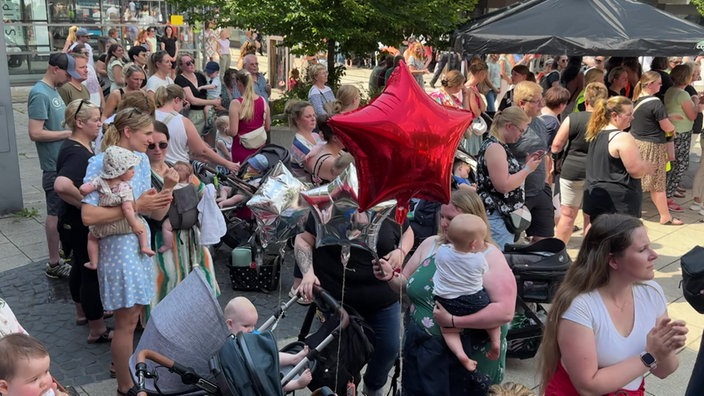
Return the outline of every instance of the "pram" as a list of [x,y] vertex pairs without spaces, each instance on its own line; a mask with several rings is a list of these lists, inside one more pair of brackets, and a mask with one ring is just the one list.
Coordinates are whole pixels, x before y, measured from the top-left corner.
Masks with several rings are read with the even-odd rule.
[[[286,373],[281,379],[278,368],[278,356],[273,357],[277,370],[273,373],[257,366],[255,370],[245,370],[233,371],[231,363],[210,358],[217,356],[230,337],[219,305],[207,283],[201,270],[197,268],[156,306],[137,346],[135,354],[129,359],[135,385],[129,394],[164,395],[275,396],[275,394],[258,392],[255,385],[248,392],[238,388],[251,384],[276,384],[275,388],[282,394],[281,387],[307,368],[315,370],[315,356],[333,341],[349,323],[349,316],[344,308],[321,288],[314,289],[315,301],[323,310],[334,313],[331,317],[339,323],[328,332],[320,342],[311,346],[310,353],[295,367],[282,368]],[[297,300],[297,296],[280,306],[278,310],[251,337],[272,337],[266,330],[276,323]],[[261,360],[257,354],[261,349],[248,349],[244,353],[239,367],[255,367],[248,362]]]
[[[547,313],[540,303],[550,303],[565,274],[571,263],[571,259],[567,253],[565,244],[561,240],[554,238],[548,238],[530,245],[506,244],[504,254],[515,276],[517,284],[517,308],[523,311],[517,313],[510,325],[507,337],[508,346],[507,357],[525,359],[534,357],[542,340],[543,328]],[[535,303],[535,308],[528,303]]]

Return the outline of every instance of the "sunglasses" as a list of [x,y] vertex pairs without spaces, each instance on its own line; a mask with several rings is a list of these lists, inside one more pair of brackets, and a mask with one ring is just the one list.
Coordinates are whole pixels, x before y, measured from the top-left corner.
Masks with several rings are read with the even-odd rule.
[[84,103],[88,101],[82,99],[78,107],[77,108],[76,112],[74,114],[74,120],[77,120],[77,117]]
[[194,64],[194,62],[189,60],[189,61],[183,63],[182,65],[185,66],[190,66]]
[[[159,149],[163,150],[167,148],[168,146],[168,142],[159,142],[158,145]],[[156,149],[157,145],[158,144],[152,143],[148,145],[148,149],[151,150],[152,150]]]

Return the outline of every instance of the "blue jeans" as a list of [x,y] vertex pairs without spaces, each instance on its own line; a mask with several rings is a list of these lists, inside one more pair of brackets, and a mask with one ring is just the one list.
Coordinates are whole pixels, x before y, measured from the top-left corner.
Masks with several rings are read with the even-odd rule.
[[498,211],[494,211],[492,214],[488,215],[488,219],[492,238],[499,248],[499,249],[503,251],[506,244],[513,244],[515,240],[515,235],[509,232],[506,227],[503,217]]
[[372,314],[367,315],[363,318],[373,329],[375,333],[374,346],[374,351],[366,368],[364,376],[364,382],[370,390],[375,390],[383,388],[388,378],[388,374],[394,363],[399,351],[400,345],[401,310],[400,303],[397,302],[387,307],[379,310]]
[[496,111],[495,104],[495,103],[497,96],[496,91],[495,93],[492,89],[486,94],[487,106],[487,112],[492,113]]
[[704,394],[704,332],[702,338],[699,350],[691,375],[686,391],[685,396],[699,396]]

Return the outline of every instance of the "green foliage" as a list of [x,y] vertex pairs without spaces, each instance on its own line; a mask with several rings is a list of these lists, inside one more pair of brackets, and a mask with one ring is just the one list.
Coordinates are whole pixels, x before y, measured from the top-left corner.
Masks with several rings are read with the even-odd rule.
[[700,15],[704,16],[704,0],[691,0],[690,3],[695,6]]
[[38,216],[39,212],[37,208],[32,207],[30,208],[23,208],[13,214],[14,220],[14,222],[18,222],[24,219],[32,219]]
[[220,26],[233,26],[243,28],[255,28],[266,34],[284,36],[284,44],[300,53],[313,53],[326,49],[329,39],[339,44],[339,50],[344,53],[367,53],[377,48],[377,42],[397,46],[406,35],[421,34],[436,39],[451,32],[457,27],[468,20],[469,13],[474,9],[478,0],[271,0],[261,0],[253,3],[249,0],[168,0],[182,11],[191,11],[187,17],[202,20],[211,18],[216,15]]

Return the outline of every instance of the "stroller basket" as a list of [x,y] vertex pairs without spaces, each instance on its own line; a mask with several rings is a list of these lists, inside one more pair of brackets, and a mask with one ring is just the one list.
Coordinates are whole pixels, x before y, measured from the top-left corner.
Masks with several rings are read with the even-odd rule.
[[513,272],[517,282],[518,296],[527,302],[550,303],[565,274],[571,263],[571,258],[567,255],[565,244],[556,238],[549,238],[537,242],[531,245],[506,245],[504,254]]

